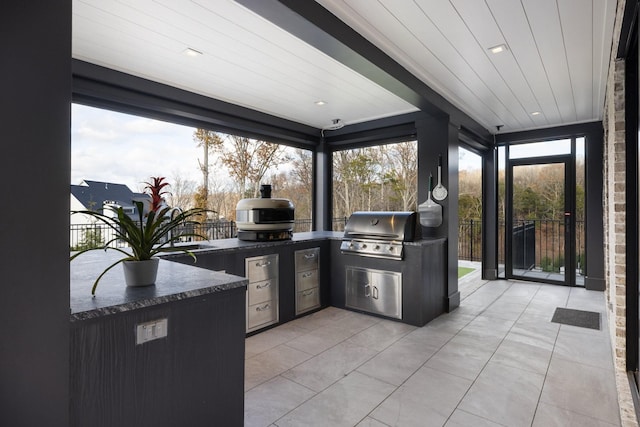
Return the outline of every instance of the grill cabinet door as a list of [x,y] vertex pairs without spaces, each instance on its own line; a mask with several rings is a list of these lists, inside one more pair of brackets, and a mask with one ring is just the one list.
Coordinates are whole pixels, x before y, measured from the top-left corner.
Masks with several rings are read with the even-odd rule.
[[402,286],[401,273],[347,266],[346,269],[346,297],[345,306],[398,319],[402,319]]
[[371,311],[387,316],[399,319],[402,319],[401,300],[402,302],[401,289],[401,273],[393,272],[383,272],[379,271],[371,273],[372,278],[371,295]]
[[346,269],[346,300],[345,305],[352,308],[369,311],[371,310],[370,305],[370,297],[371,293],[370,276],[369,272],[365,269],[347,266]]

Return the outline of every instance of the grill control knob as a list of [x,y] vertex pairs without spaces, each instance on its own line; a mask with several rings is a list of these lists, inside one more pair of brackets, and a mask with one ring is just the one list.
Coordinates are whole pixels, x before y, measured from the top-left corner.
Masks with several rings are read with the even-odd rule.
[[374,250],[380,250],[380,246],[376,244],[374,247]]
[[362,249],[366,249],[367,247],[367,245],[363,243],[361,247]]
[[388,249],[389,252],[394,252],[395,248],[393,246],[389,246]]

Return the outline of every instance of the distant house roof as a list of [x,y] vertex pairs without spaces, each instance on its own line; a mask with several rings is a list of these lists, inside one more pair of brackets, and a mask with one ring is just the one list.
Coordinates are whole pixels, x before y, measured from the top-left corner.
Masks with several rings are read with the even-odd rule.
[[71,185],[71,194],[88,210],[100,211],[102,209],[104,202],[113,202],[124,207],[134,207],[133,201],[149,201],[150,197],[146,194],[133,192],[125,185],[105,182],[85,180],[79,185]]

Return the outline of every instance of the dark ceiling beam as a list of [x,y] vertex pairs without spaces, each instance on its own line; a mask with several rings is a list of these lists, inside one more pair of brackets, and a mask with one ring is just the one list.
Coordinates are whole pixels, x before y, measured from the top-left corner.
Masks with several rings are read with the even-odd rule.
[[557,140],[582,135],[601,133],[603,128],[602,121],[595,121],[561,126],[535,129],[532,130],[498,134],[496,136],[496,145],[523,143],[535,142],[549,140]]
[[312,127],[184,90],[75,59],[72,62],[72,79],[73,101],[79,103],[176,123],[188,126],[207,128],[212,130],[272,141],[304,148],[316,147],[320,138],[320,130]]
[[492,137],[490,132],[409,72],[394,60],[323,7],[314,1],[286,0],[235,0],[276,25],[393,93],[426,113],[433,115],[448,114],[453,123],[477,136],[484,143],[491,145]]

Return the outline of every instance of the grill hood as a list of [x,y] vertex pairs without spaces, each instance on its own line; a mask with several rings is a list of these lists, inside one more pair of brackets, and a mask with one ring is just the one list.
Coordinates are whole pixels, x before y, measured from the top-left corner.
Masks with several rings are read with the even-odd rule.
[[353,213],[350,217],[345,226],[344,235],[344,239],[365,239],[389,241],[414,241],[417,237],[417,214],[413,212],[373,211],[359,211]]

